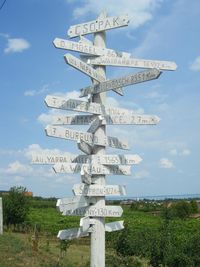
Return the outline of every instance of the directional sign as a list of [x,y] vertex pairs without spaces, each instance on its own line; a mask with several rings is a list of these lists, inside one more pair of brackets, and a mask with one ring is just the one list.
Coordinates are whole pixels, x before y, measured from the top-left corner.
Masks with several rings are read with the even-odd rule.
[[150,69],[152,70],[146,70],[142,72],[136,73],[130,75],[124,76],[120,78],[116,79],[108,80],[99,84],[94,85],[81,89],[81,93],[80,97],[83,97],[88,95],[89,94],[95,94],[107,91],[112,90],[116,88],[127,86],[134,84],[136,84],[154,79],[156,79],[160,76],[161,72],[159,70],[155,69]]
[[106,206],[98,207],[94,205],[89,207],[84,207],[73,210],[67,211],[63,213],[62,214],[62,215],[75,216],[83,216],[100,217],[121,217],[121,216],[123,212],[122,208],[119,206]]
[[88,39],[84,38],[84,42],[81,36],[81,40],[78,42],[73,42],[68,40],[57,38],[54,39],[53,43],[56,48],[57,48],[74,51],[79,52],[92,56],[106,56],[110,58],[111,57],[120,57],[122,56],[126,58],[130,57],[130,53],[115,51],[116,50],[96,46],[94,46]]
[[92,225],[93,219],[90,219],[90,217],[84,217],[80,219],[80,226],[83,232],[84,231],[85,232],[89,230],[91,223]]
[[107,196],[105,195],[119,196],[126,195],[126,191],[125,186],[119,185],[102,185],[92,184],[88,186],[89,185],[81,184],[75,184],[72,189],[75,196]]
[[70,54],[66,54],[64,57],[67,64],[68,64],[82,72],[99,82],[102,82],[106,80],[106,78],[105,78],[101,75],[93,68],[92,67],[81,60],[77,58]]
[[124,224],[123,226],[124,221],[114,221],[116,222],[107,223],[105,224],[105,228],[106,232],[111,232],[120,230],[124,229]]
[[76,197],[68,198],[58,199],[57,202],[56,206],[57,208],[60,212],[64,212],[66,210],[73,210],[81,207],[85,207],[89,206],[90,202],[92,203],[92,200],[88,200],[90,199],[83,197],[85,196],[74,196]]
[[62,154],[33,154],[32,157],[32,164],[48,164],[65,163],[82,163],[82,164],[86,163],[90,163],[91,159],[86,155],[82,155],[66,154],[60,155]]
[[141,59],[126,57],[112,57],[100,56],[102,57],[97,57],[89,59],[88,60],[88,64],[97,65],[107,65],[114,66],[127,67],[142,68],[146,68],[146,69],[150,68],[150,69],[154,68],[162,70],[176,70],[177,66],[175,62],[168,61],[164,61],[150,60]]
[[125,16],[120,16],[104,18],[99,18],[96,20],[88,22],[81,24],[74,25],[70,27],[67,33],[68,34],[70,38],[75,37],[82,35],[91,34],[89,33],[94,33],[111,29],[127,26],[129,22],[128,16],[127,15]]
[[48,125],[45,129],[47,135],[52,137],[63,138],[69,140],[77,141],[82,140],[90,145],[94,145],[107,146],[120,149],[129,149],[127,142],[123,141],[120,141],[118,138],[114,137],[104,136],[106,137],[101,136],[100,138],[90,133],[85,133],[62,127],[58,126],[54,126]]
[[91,129],[87,131],[91,133],[93,128],[93,132],[94,132],[95,126],[100,126],[101,124],[100,120],[104,120],[104,123],[108,125],[154,125],[159,123],[160,119],[159,116],[142,114],[143,115],[137,114],[128,115],[106,115],[98,117],[95,121],[95,116],[91,115],[75,115],[67,116],[63,115],[59,116],[54,116],[52,124],[55,125],[88,125],[92,123],[90,127],[94,127]]
[[[112,116],[117,115],[127,115],[125,116],[133,115],[136,113],[132,110],[128,110],[123,108],[117,108],[109,106],[105,106],[97,103],[89,102],[73,99],[66,99],[62,97],[47,95],[45,99],[45,102],[47,105],[49,107],[66,110],[82,112],[86,113],[90,113],[100,115],[108,115]],[[78,117],[74,119],[76,124],[85,124],[88,122],[88,118],[83,116],[83,117]],[[61,120],[61,125],[62,123],[63,118],[62,116],[58,116],[56,120],[56,116],[53,120],[54,123],[58,124],[59,120]],[[94,118],[94,115],[92,115],[91,120],[95,119]],[[68,116],[66,116],[66,120],[68,121]],[[79,118],[80,118],[80,123],[78,122]],[[72,123],[65,123],[68,124],[74,124]],[[84,123],[83,120],[87,121]]]
[[[57,163],[77,163],[84,164],[89,163],[107,165],[119,165],[117,164],[126,165],[130,165],[139,164],[142,160],[140,156],[136,154],[130,154],[122,155],[124,154],[118,155],[108,155],[110,154],[102,155],[89,155],[92,153],[88,153],[88,155],[62,154],[33,154],[32,157],[32,164],[51,164],[53,165]],[[83,143],[88,146],[90,146],[88,144],[82,141],[80,142]]]
[[78,140],[80,141],[77,141],[77,145],[80,150],[86,154],[89,155],[92,153],[92,146],[91,146],[82,140]]
[[73,228],[65,230],[60,230],[58,233],[57,238],[61,239],[62,240],[71,240],[77,238],[84,237],[89,235],[89,232],[85,232],[80,228]]
[[69,110],[83,112],[95,114],[102,114],[102,108],[100,104],[89,102],[73,99],[65,99],[61,97],[55,96],[47,95],[45,99],[45,103],[46,103],[48,107],[56,108],[65,110]]
[[86,174],[91,175],[110,175],[108,174],[117,175],[131,175],[131,166],[121,165],[109,165],[107,166],[95,164],[88,164],[70,163],[58,163],[54,165],[53,168],[56,173],[81,173],[83,176],[86,172]]

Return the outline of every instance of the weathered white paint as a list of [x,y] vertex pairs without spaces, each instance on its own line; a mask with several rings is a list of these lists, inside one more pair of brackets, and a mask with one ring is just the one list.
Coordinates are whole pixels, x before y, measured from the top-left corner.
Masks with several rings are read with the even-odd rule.
[[167,61],[149,60],[141,59],[126,57],[114,57],[100,56],[102,57],[97,57],[89,59],[88,60],[88,64],[97,65],[108,65],[112,66],[129,67],[150,69],[154,68],[162,70],[176,70],[177,66],[175,62]]
[[139,155],[135,154],[130,154],[122,155],[124,154],[117,155],[113,155],[105,154],[107,155],[102,155],[92,156],[92,162],[95,162],[99,164],[108,165],[119,165],[117,164],[127,165],[125,164],[130,165],[139,164],[142,160],[142,159]]
[[91,217],[84,217],[80,219],[80,226],[83,232],[87,232],[92,224],[92,219],[89,218]]
[[58,199],[56,205],[57,209],[62,213],[66,211],[67,210],[74,210],[78,208],[85,207],[89,206],[90,202],[91,201],[92,203],[92,200],[89,200],[90,199],[80,195],[79,196],[75,196],[70,198],[66,198]]
[[59,126],[56,126],[48,125],[45,129],[47,136],[62,138],[69,140],[78,141],[82,140],[92,146],[94,145],[107,146],[120,149],[125,149],[125,150],[129,149],[128,143],[126,141],[122,141],[115,137],[109,137],[111,136],[106,137],[102,136],[97,137],[95,134],[87,133],[85,133],[70,129]]
[[60,49],[69,50],[86,54],[91,57],[92,56],[106,56],[110,58],[111,57],[119,57],[124,56],[122,57],[128,58],[132,55],[131,54],[124,52],[116,51],[112,49],[98,47],[93,45],[91,41],[81,36],[81,38],[79,42],[75,42],[63,39],[57,38],[54,39],[53,43],[55,47]]
[[104,206],[98,207],[98,203],[97,205],[94,205],[87,207],[78,208],[74,210],[66,210],[66,211],[62,213],[62,215],[71,216],[82,216],[99,217],[121,217],[121,216],[123,212],[122,208],[119,206]]
[[76,111],[89,113],[96,114],[102,114],[102,109],[100,104],[89,102],[73,99],[66,99],[61,97],[49,95],[47,95],[45,99],[45,102],[47,105],[49,107],[66,110]]
[[64,57],[67,64],[68,64],[80,71],[92,78],[99,82],[102,82],[106,80],[106,79],[101,75],[93,68],[92,67],[81,60],[70,54],[66,54]]
[[62,240],[71,240],[77,238],[88,236],[90,234],[86,231],[85,233],[81,228],[73,228],[65,230],[60,230],[58,233],[57,238],[61,239]]
[[140,83],[151,80],[156,79],[160,76],[161,72],[159,70],[155,69],[149,69],[151,70],[147,70],[140,72],[136,73],[121,77],[121,78],[109,80],[106,81],[101,83],[94,86],[94,85],[89,86],[80,90],[81,92],[80,97],[83,97],[88,95],[89,94],[95,94],[108,91],[117,88],[131,85]]
[[91,175],[110,175],[108,174],[117,175],[131,175],[131,166],[129,165],[108,165],[90,164],[70,163],[56,163],[53,167],[54,171],[57,173],[81,173],[82,175],[86,174]]
[[[95,124],[95,122],[98,126],[98,122],[100,123],[99,118],[104,121],[107,125],[154,125],[159,123],[160,119],[157,115],[136,114],[128,115],[104,115],[102,118],[101,114],[95,121],[95,116],[91,115],[80,115],[60,116],[54,116],[52,124],[55,125],[89,125],[90,123]],[[89,131],[87,132],[93,132],[91,131],[87,130]]]
[[88,155],[82,155],[66,154],[60,155],[62,154],[33,154],[32,157],[32,164],[53,164],[53,165],[57,163],[80,163],[84,164],[85,163],[90,163],[91,161],[90,157],[86,156]]
[[74,194],[74,195],[79,196],[107,196],[105,195],[112,196],[121,196],[126,195],[126,190],[125,186],[121,185],[103,185],[93,184],[89,185],[81,184],[75,184],[72,189]]
[[122,16],[111,17],[107,17],[103,19],[99,18],[96,19],[98,20],[91,21],[84,23],[71,26],[70,27],[67,33],[68,34],[70,38],[76,37],[81,35],[85,35],[87,34],[101,32],[107,30],[121,27],[128,26],[129,20],[127,15],[120,15]]
[[124,224],[123,226],[124,221],[114,221],[116,222],[107,223],[105,224],[105,228],[106,232],[110,232],[117,231],[124,229]]
[[0,235],[4,234],[3,233],[3,210],[2,199],[0,196]]
[[86,154],[89,155],[92,153],[92,146],[91,146],[82,140],[81,140],[77,141],[78,150],[79,149]]
[[98,128],[102,125],[104,124],[105,126],[105,121],[103,117],[100,115],[98,116],[92,121],[90,126],[88,130],[86,131],[90,133],[95,133]]

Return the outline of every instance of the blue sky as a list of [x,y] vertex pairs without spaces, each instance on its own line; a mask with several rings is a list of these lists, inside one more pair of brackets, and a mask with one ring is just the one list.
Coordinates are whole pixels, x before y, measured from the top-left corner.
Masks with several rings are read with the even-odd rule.
[[[107,47],[117,50],[131,53],[132,57],[150,59],[175,61],[179,67],[175,72],[166,71],[156,80],[124,88],[125,94],[123,98],[112,92],[108,93],[108,104],[134,110],[138,113],[158,115],[161,119],[160,123],[155,126],[126,126],[118,127],[108,126],[108,133],[128,140],[131,147],[130,151],[125,153],[137,153],[144,159],[141,163],[132,167],[132,176],[128,177],[124,176],[107,177],[107,184],[126,184],[128,196],[200,193],[199,143],[200,121],[200,92],[199,88],[200,80],[200,40],[199,36],[200,14],[200,2],[196,0],[191,1],[181,0],[155,0],[95,1],[87,0],[83,1],[67,0],[48,1],[30,0],[12,1],[8,0],[0,11],[0,86],[1,94],[0,117],[1,121],[0,150],[0,189],[6,190],[15,185],[23,185],[35,195],[63,197],[72,195],[71,190],[74,183],[78,183],[81,178],[77,175],[55,175],[50,166],[31,166],[31,153],[54,152],[68,152],[80,154],[74,142],[46,137],[44,127],[51,122],[51,116],[58,112],[47,108],[44,103],[44,99],[47,94],[55,94],[67,97],[77,97],[80,88],[90,85],[90,79],[85,75],[67,65],[62,56],[69,51],[55,49],[52,42],[55,37],[68,39],[67,31],[71,25],[94,20],[101,11],[106,9],[109,16],[129,14],[130,22],[128,27],[107,31]],[[107,78],[119,77],[129,73],[141,71],[137,69],[107,67]],[[123,153],[124,151],[112,149],[106,152],[116,154]],[[87,131],[87,127],[82,127],[83,131]],[[78,52],[73,54],[78,57]],[[89,40],[93,36],[88,35]]]

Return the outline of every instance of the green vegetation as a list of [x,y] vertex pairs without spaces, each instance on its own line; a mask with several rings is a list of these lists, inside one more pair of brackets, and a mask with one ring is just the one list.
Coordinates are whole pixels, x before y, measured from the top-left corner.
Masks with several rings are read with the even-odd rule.
[[[144,201],[139,201],[131,204],[123,206],[124,213],[122,218],[125,222],[125,228],[123,231],[108,233],[106,235],[106,267],[167,267],[200,267],[200,220],[191,217],[192,213],[197,213],[198,209],[196,201],[191,201],[158,202]],[[0,267],[23,266],[45,267],[46,266],[59,267],[63,266],[70,267],[78,266],[83,267],[89,267],[89,238],[82,238],[77,240],[60,242],[56,237],[59,230],[70,228],[79,227],[79,223],[80,217],[62,216],[55,208],[56,202],[56,198],[46,199],[38,197],[28,197],[29,207],[29,211],[23,222],[16,224],[14,228],[9,224],[4,226],[6,231],[4,235],[0,237]],[[113,221],[113,218],[107,218],[106,221]],[[5,198],[8,199],[8,196],[3,196],[3,203]]]

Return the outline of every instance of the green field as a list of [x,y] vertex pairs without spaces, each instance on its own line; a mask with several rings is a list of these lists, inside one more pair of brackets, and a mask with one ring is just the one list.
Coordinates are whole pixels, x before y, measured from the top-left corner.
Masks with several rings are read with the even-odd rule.
[[[175,218],[167,220],[162,217],[159,211],[155,208],[155,212],[147,212],[147,207],[142,210],[135,210],[129,206],[123,206],[123,216],[119,219],[125,221],[125,230],[106,234],[106,267],[123,267],[127,266],[132,267],[200,267],[200,219],[186,218],[183,219]],[[69,267],[89,267],[90,242],[89,238],[84,238],[77,240],[73,240],[68,243],[69,247],[65,251],[62,244],[56,237],[59,230],[70,228],[79,227],[79,223],[80,217],[63,216],[55,209],[55,200],[44,200],[32,199],[28,216],[25,223],[15,226],[5,227],[4,235],[0,237],[0,267],[30,266],[39,267],[51,266],[54,267],[64,266]],[[37,239],[37,249],[33,249],[33,237],[35,231]],[[107,222],[117,220],[117,218],[106,220]]]

